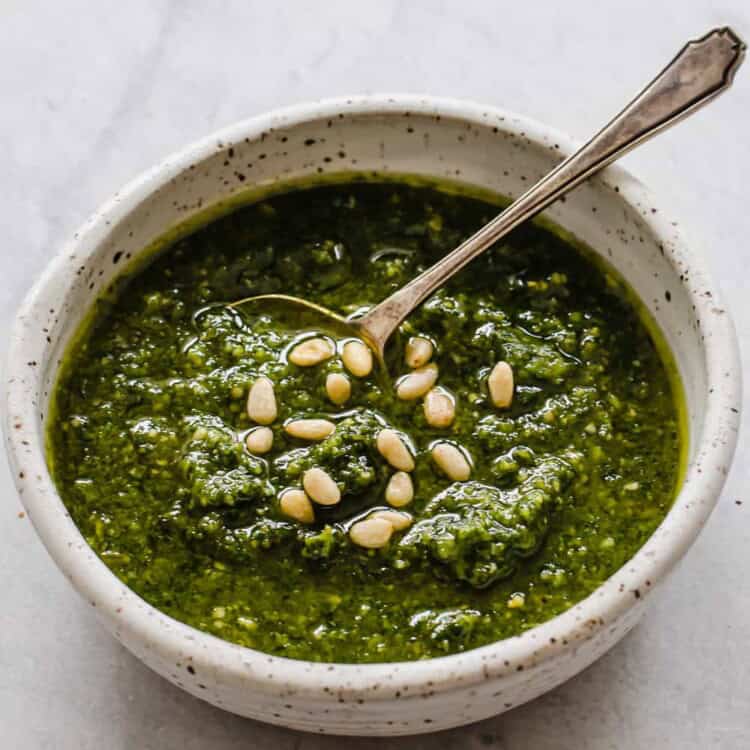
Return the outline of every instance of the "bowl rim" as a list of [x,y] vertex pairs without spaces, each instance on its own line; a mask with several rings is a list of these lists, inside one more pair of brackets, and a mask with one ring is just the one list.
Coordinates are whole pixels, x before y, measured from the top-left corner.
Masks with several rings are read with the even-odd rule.
[[[717,502],[734,452],[741,409],[740,361],[733,323],[699,256],[690,250],[679,228],[662,213],[640,208],[659,205],[637,179],[615,164],[594,179],[619,192],[619,199],[640,212],[647,229],[663,241],[664,254],[674,268],[689,262],[690,276],[682,282],[701,324],[708,393],[703,427],[682,487],[665,519],[632,559],[584,599],[561,614],[521,634],[465,652],[421,661],[358,664],[315,662],[278,657],[225,641],[167,616],[130,591],[93,552],[69,516],[47,470],[43,432],[38,426],[40,408],[33,396],[42,380],[41,368],[29,366],[48,346],[31,323],[50,307],[51,294],[67,292],[73,282],[70,259],[89,243],[88,256],[133,208],[197,162],[244,139],[255,140],[268,131],[337,117],[402,116],[406,113],[495,127],[548,149],[554,143],[562,156],[572,153],[578,145],[566,135],[532,119],[501,108],[458,99],[407,94],[378,94],[324,99],[275,110],[228,126],[183,148],[135,178],[93,214],[52,259],[25,298],[14,321],[7,358],[3,424],[13,477],[25,508],[48,552],[80,593],[106,617],[116,621],[124,641],[135,641],[172,658],[189,653],[197,671],[204,670],[269,694],[364,697],[369,701],[388,698],[397,690],[416,696],[422,691],[446,692],[541,665],[590,639],[633,606],[642,606],[646,594],[671,570],[692,543]],[[373,691],[373,685],[392,686],[394,691]]]

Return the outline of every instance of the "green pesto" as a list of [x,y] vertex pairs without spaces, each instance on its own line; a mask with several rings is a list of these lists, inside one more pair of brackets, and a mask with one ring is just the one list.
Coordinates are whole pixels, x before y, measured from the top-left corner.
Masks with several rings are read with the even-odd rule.
[[[409,335],[422,334],[434,340],[441,384],[457,397],[456,422],[445,430],[426,425],[421,402],[398,402],[392,388],[372,377],[354,379],[350,402],[337,408],[325,398],[325,376],[344,369],[339,356],[313,368],[297,368],[285,359],[289,346],[306,332],[273,313],[260,316],[231,310],[226,303],[255,294],[281,292],[305,297],[346,314],[375,303],[443,255],[496,213],[497,205],[483,198],[413,183],[365,181],[294,189],[256,201],[170,242],[149,265],[125,277],[100,304],[71,349],[56,389],[48,437],[50,465],[65,504],[92,547],[124,582],[153,605],[189,624],[245,646],[292,658],[347,662],[423,659],[473,648],[532,628],[581,600],[627,561],[659,524],[671,505],[679,475],[681,450],[679,388],[671,366],[620,280],[556,232],[538,224],[527,224],[471,265],[409,318],[389,351],[391,372],[404,374],[403,345]],[[351,521],[385,505],[383,491],[391,471],[375,449],[375,435],[386,424],[408,435],[416,450],[414,523],[378,551],[364,551],[348,541]],[[302,472],[314,465],[329,471],[343,492],[341,505],[316,509],[316,523],[304,527],[279,513],[278,491],[300,485]],[[252,425],[244,409],[249,387],[260,374],[274,381],[279,408],[272,451],[262,459],[248,454],[243,439]],[[474,461],[470,481],[453,484],[435,469],[429,447],[439,437],[461,444]],[[510,410],[496,410],[487,397],[486,374],[499,359],[512,365],[517,386]],[[285,419],[322,415],[338,424],[332,436],[315,445],[292,439],[282,431]]]

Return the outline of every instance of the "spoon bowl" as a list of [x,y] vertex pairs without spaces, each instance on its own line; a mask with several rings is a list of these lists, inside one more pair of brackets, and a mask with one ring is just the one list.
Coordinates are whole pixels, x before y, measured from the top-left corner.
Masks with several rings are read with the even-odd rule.
[[284,326],[297,330],[306,329],[329,334],[339,339],[354,338],[363,340],[374,353],[376,369],[386,374],[384,350],[377,341],[371,338],[367,326],[362,324],[369,314],[356,313],[350,317],[345,317],[329,309],[310,301],[289,295],[279,294],[266,294],[249,297],[232,303],[228,306],[243,313],[256,315],[271,314]]
[[337,336],[359,336],[353,323],[346,318],[324,307],[304,299],[284,294],[266,294],[245,298],[232,303],[228,306],[233,309],[256,315],[271,314],[279,318],[281,322],[291,327],[316,329],[325,332],[331,333]]

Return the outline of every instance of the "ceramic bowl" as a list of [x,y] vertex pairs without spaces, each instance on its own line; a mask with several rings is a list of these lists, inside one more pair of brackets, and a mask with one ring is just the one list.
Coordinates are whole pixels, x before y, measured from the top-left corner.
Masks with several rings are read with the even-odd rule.
[[635,289],[662,330],[674,354],[684,383],[689,425],[689,469],[673,509],[640,551],[594,593],[561,615],[519,636],[461,654],[418,662],[366,665],[312,663],[275,657],[229,643],[185,625],[157,611],[122,584],[97,557],[72,522],[50,478],[45,462],[44,427],[56,372],[67,345],[90,305],[127,263],[163,233],[218,203],[235,200],[245,191],[304,176],[351,170],[415,174],[456,180],[516,197],[574,148],[568,138],[547,127],[505,111],[445,99],[377,96],[316,103],[275,112],[233,126],[182,150],[128,185],[98,211],[52,261],[21,307],[12,332],[4,422],[11,465],[24,506],[53,559],[113,635],[156,672],[193,695],[235,713],[279,725],[316,732],[367,735],[397,735],[445,729],[500,713],[542,694],[585,668],[622,638],[636,624],[654,590],[691,545],[718,499],[735,448],[740,402],[740,369],[731,317],[677,224],[664,216],[656,199],[629,174],[616,166],[584,184],[546,214],[606,257]]

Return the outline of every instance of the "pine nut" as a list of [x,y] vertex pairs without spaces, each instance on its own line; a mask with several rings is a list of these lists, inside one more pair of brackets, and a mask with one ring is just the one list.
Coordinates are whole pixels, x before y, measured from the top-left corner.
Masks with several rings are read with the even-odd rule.
[[392,524],[387,520],[380,518],[371,517],[361,521],[354,523],[350,529],[349,534],[351,541],[357,545],[369,549],[378,549],[384,547],[388,542],[393,534],[394,528]]
[[434,387],[426,394],[423,406],[424,415],[427,422],[431,427],[442,428],[449,427],[454,420],[455,414],[455,401],[451,394],[439,387]]
[[335,428],[335,424],[325,419],[299,419],[288,422],[284,428],[288,435],[296,438],[306,440],[316,441],[324,439],[334,432]]
[[381,454],[390,465],[397,470],[409,472],[413,471],[415,465],[413,457],[405,442],[398,432],[387,427],[379,432],[376,439],[376,447]]
[[410,475],[404,471],[400,471],[391,476],[385,490],[385,498],[388,504],[394,507],[401,507],[407,505],[412,501],[414,494],[413,484]]
[[434,349],[433,345],[431,341],[423,337],[415,336],[417,337],[411,337],[407,343],[405,350],[405,360],[408,366],[414,369],[424,366],[432,358]]
[[373,359],[372,352],[368,346],[361,341],[355,340],[346,342],[342,350],[342,360],[344,365],[351,373],[357,377],[365,377],[371,373],[373,366]]
[[262,376],[255,380],[248,394],[247,411],[249,418],[259,424],[266,425],[270,424],[277,418],[277,406],[273,383],[269,378]]
[[351,392],[351,384],[347,376],[341,373],[329,373],[326,379],[326,391],[329,398],[334,404],[339,405],[343,404],[350,398]]
[[451,443],[445,442],[439,442],[434,445],[431,452],[433,459],[440,469],[453,481],[466,481],[469,477],[471,473],[471,467],[469,462],[463,452],[456,446]]
[[289,355],[289,361],[296,365],[303,367],[308,367],[316,365],[332,357],[335,353],[334,347],[328,339],[317,337],[303,341],[292,349]]
[[315,519],[313,507],[308,497],[304,491],[300,489],[291,489],[283,492],[279,500],[281,512],[285,515],[301,523],[312,523]]
[[495,407],[500,408],[508,408],[512,402],[514,390],[514,381],[512,368],[507,362],[501,361],[494,366],[488,378],[488,387],[491,399]]
[[409,527],[412,522],[412,518],[410,514],[403,512],[399,512],[391,510],[381,510],[372,514],[369,518],[383,519],[389,522],[395,531],[400,531]]
[[268,427],[262,426],[254,429],[247,434],[246,441],[246,445],[249,452],[256,455],[262,455],[268,453],[272,448],[274,436],[272,430]]
[[424,396],[436,383],[438,376],[438,369],[434,362],[423,367],[417,369],[399,379],[397,383],[397,396],[403,400],[413,400]]
[[333,480],[328,473],[319,468],[315,467],[306,471],[303,476],[303,486],[308,495],[312,500],[321,505],[334,505],[339,503],[341,499],[341,494],[337,484]]

